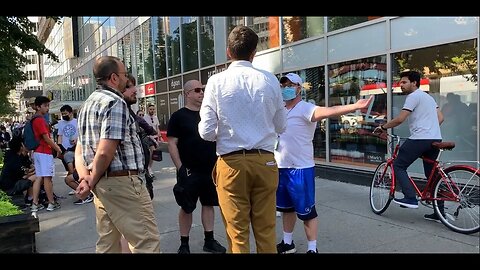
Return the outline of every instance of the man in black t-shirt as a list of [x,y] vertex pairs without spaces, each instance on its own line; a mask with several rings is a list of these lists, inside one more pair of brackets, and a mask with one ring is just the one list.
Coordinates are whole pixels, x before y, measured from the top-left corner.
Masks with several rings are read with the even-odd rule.
[[196,207],[196,203],[199,198],[202,205],[202,221],[204,229],[205,241],[203,248],[204,251],[215,253],[225,253],[226,249],[215,240],[213,235],[214,219],[214,210],[213,206],[218,206],[218,198],[212,178],[212,172],[217,158],[216,153],[216,147],[215,143],[206,141],[201,138],[198,131],[198,124],[200,120],[199,110],[203,99],[203,85],[198,80],[190,80],[184,84],[184,91],[185,107],[180,109],[172,114],[168,126],[167,132],[169,153],[177,169],[177,182],[173,189],[174,195],[178,205],[181,207],[179,214],[179,223],[181,240],[181,244],[178,250],[178,254],[189,254],[189,234],[192,223],[192,213]]

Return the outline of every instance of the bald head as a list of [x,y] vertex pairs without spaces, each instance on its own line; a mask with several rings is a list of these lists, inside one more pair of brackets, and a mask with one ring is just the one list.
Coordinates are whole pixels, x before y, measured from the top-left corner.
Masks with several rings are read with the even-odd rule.
[[184,91],[184,93],[186,93],[190,91],[195,89],[196,88],[203,88],[203,86],[201,82],[197,80],[190,80],[186,82],[183,87]]

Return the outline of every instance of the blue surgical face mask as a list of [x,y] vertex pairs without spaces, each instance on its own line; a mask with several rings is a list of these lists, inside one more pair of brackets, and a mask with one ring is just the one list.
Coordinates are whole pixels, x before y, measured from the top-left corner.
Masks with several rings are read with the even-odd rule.
[[282,96],[284,101],[288,101],[293,99],[297,96],[296,92],[296,88],[294,87],[286,87],[282,88]]

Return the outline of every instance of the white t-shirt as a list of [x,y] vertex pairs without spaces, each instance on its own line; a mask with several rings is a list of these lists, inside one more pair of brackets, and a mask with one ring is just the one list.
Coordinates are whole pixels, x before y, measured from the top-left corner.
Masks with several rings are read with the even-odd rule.
[[435,101],[430,95],[419,89],[417,89],[406,97],[403,109],[411,112],[408,118],[408,121],[410,133],[410,139],[442,139],[440,128],[438,121],[437,110],[438,106]]
[[311,119],[315,110],[316,105],[306,102],[302,100],[291,109],[287,111],[287,126],[285,132],[279,135],[277,148],[274,152],[277,163],[279,168],[293,168],[300,169],[314,167],[313,139],[317,122],[312,122]]
[[67,149],[73,146],[70,142],[70,140],[77,139],[78,137],[77,119],[74,118],[70,121],[60,120],[57,125],[58,131],[58,135],[62,135],[62,141],[61,143],[65,149]]

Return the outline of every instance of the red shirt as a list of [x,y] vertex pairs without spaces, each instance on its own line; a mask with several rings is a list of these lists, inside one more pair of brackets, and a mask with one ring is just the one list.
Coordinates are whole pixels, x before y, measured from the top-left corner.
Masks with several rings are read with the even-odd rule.
[[50,133],[49,125],[48,124],[43,116],[39,116],[41,117],[37,117],[32,123],[32,126],[36,140],[39,141],[39,146],[33,151],[35,152],[47,154],[53,154],[53,152],[51,146],[47,144],[47,142],[42,138],[42,134],[47,134],[48,137],[51,138]]

